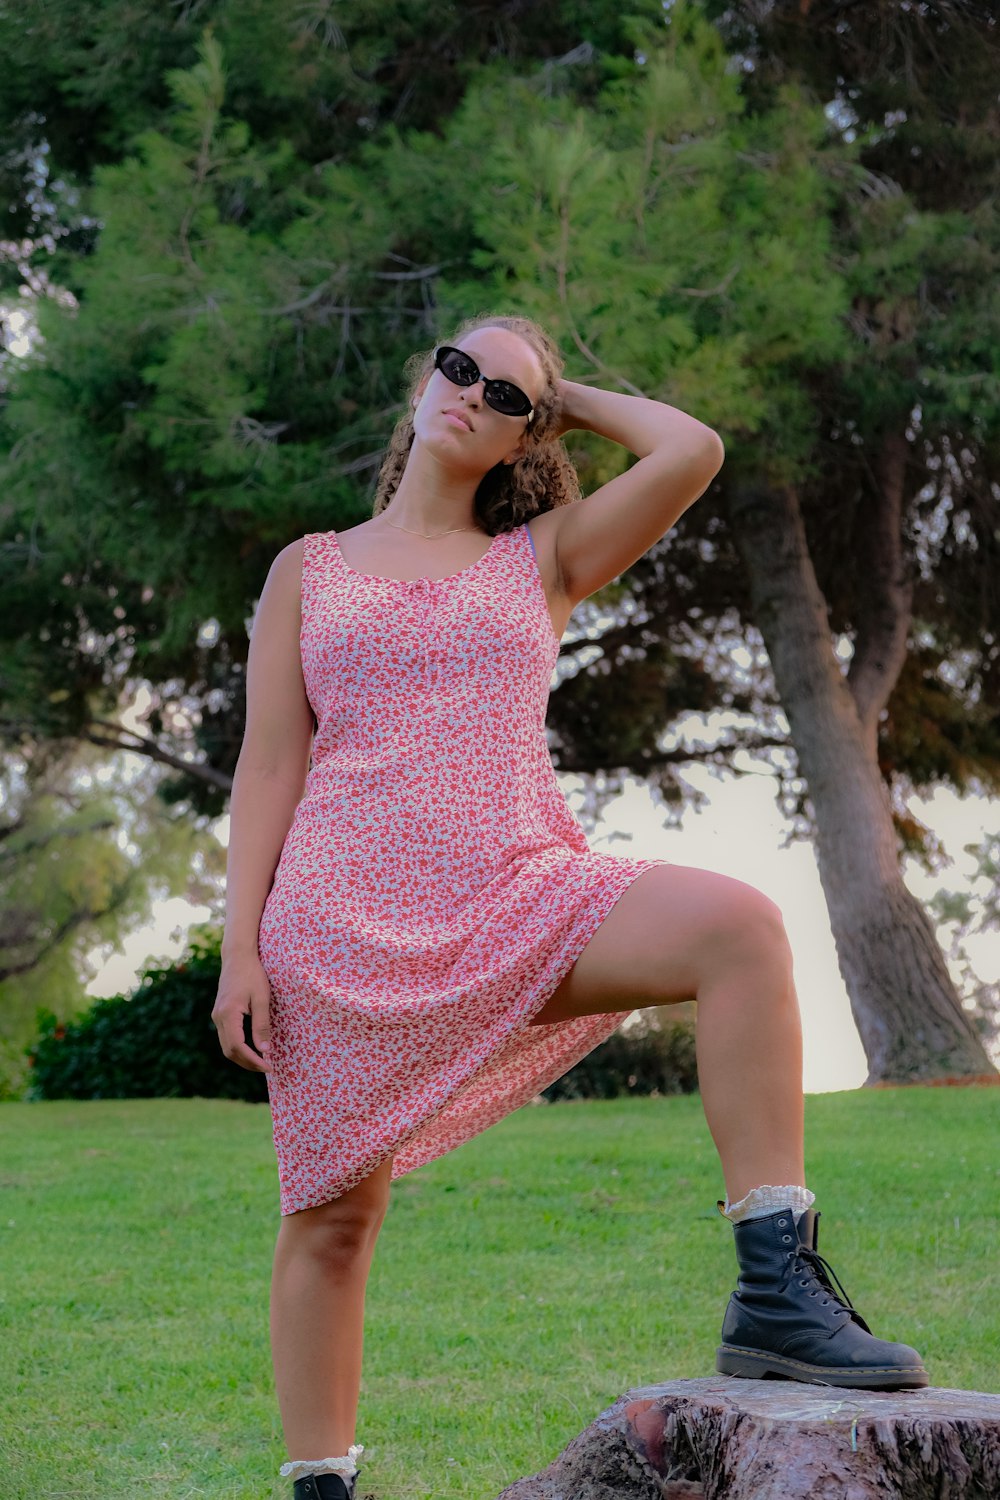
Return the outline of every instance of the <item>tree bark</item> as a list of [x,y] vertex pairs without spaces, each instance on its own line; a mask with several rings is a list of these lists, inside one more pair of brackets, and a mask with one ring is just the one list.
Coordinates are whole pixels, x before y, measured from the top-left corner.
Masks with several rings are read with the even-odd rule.
[[903,433],[886,433],[875,462],[876,496],[866,513],[866,533],[860,543],[863,549],[866,587],[858,604],[855,648],[847,678],[862,727],[865,747],[873,761],[877,757],[879,716],[888,702],[905,661],[912,618],[912,585],[903,548],[903,519],[906,469],[909,446]]
[[[929,918],[902,880],[888,791],[877,766],[875,722],[900,666],[898,613],[887,599],[880,618],[890,646],[881,652],[869,640],[856,680],[865,707],[865,720],[834,652],[826,605],[813,569],[797,496],[792,487],[771,491],[745,483],[730,495],[730,512],[738,548],[747,567],[755,622],[762,633],[813,809],[817,833],[817,858],[840,966],[870,1069],[865,1083],[919,1081],[941,1076],[987,1075],[996,1071],[956,992]],[[908,596],[897,569],[893,574],[897,601],[905,605]],[[892,571],[894,559],[883,554],[880,565]]]
[[1000,1395],[930,1387],[896,1392],[823,1387],[782,1380],[751,1380],[718,1375],[714,1378],[680,1380],[629,1391],[582,1432],[546,1470],[507,1487],[497,1500],[725,1500],[883,1500],[890,1495],[916,1500],[982,1500],[1000,1495]]

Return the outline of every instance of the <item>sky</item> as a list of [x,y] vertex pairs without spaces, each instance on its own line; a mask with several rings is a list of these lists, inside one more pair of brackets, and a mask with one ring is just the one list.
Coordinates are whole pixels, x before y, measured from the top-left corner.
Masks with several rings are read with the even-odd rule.
[[[710,768],[696,763],[684,768],[683,779],[711,799],[707,808],[686,808],[680,827],[667,829],[645,785],[635,780],[610,804],[588,839],[593,849],[627,856],[663,858],[732,876],[756,886],[780,906],[791,946],[803,1028],[803,1086],[806,1094],[849,1089],[862,1085],[868,1067],[840,973],[812,845],[801,841],[783,849],[786,824],[774,801],[774,781],[765,775],[718,779]],[[940,788],[932,799],[912,799],[910,809],[939,835],[953,862],[939,877],[929,877],[912,864],[903,871],[907,886],[923,900],[942,884],[957,890],[969,886],[974,863],[961,846],[981,840],[987,822],[996,828],[1000,802],[979,798],[962,799]],[[137,983],[140,967],[154,958],[173,960],[183,951],[189,926],[210,917],[209,908],[174,899],[155,903],[152,922],[130,935],[122,950],[104,963],[86,989],[94,997],[125,992]],[[1000,972],[1000,933],[991,933],[967,947],[979,975],[989,979]],[[584,783],[578,776],[559,774],[558,782],[572,809],[580,815]],[[214,826],[223,845],[228,839],[228,814]]]

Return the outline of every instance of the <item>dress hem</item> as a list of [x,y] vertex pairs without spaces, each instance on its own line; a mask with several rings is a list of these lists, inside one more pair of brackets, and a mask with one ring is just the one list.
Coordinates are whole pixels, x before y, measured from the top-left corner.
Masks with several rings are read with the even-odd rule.
[[[631,866],[627,882],[613,893],[612,901],[588,906],[564,956],[548,975],[544,992],[516,1019],[502,1043],[464,1078],[434,1112],[412,1127],[390,1148],[380,1147],[372,1157],[349,1172],[335,1193],[325,1188],[290,1207],[287,1195],[282,1194],[281,1217],[330,1202],[351,1190],[380,1167],[388,1157],[393,1159],[390,1183],[456,1149],[535,1098],[604,1041],[638,1008],[569,1018],[564,1021],[535,1025],[532,1018],[543,1008],[606,919],[639,878],[649,870],[674,863],[666,859],[652,858],[637,860],[622,859],[620,863]],[[557,1067],[532,1076],[530,1086],[512,1096],[508,1095],[494,1105],[493,1117],[469,1121],[474,1127],[458,1141],[433,1137],[451,1108],[474,1089],[505,1055],[515,1052],[517,1042],[530,1027],[542,1038],[575,1029],[582,1034],[578,1044],[561,1057]],[[421,1133],[427,1133],[431,1138],[421,1143]]]

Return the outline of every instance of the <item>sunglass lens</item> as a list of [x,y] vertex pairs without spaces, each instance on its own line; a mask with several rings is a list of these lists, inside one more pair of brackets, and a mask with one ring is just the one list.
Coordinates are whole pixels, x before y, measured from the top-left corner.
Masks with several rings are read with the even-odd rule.
[[511,386],[505,382],[493,383],[489,391],[487,399],[501,413],[514,415],[526,410],[525,404],[525,398],[518,388]]
[[447,378],[457,384],[464,385],[469,385],[479,378],[479,372],[474,362],[459,351],[449,350],[441,356],[439,362],[440,368]]

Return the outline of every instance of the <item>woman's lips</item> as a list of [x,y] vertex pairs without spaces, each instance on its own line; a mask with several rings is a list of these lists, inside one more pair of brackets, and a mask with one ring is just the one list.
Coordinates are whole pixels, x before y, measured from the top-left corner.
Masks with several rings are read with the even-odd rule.
[[450,412],[444,413],[446,420],[466,430],[471,430],[467,422]]

